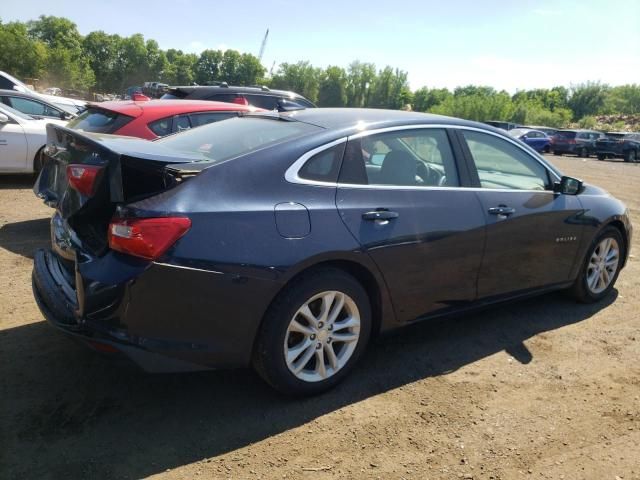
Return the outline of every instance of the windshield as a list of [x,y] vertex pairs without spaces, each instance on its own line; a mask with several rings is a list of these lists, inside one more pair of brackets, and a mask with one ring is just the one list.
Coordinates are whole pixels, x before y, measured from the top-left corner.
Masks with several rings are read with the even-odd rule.
[[183,152],[201,154],[210,160],[218,162],[239,156],[316,131],[322,130],[321,127],[300,122],[281,120],[277,118],[253,117],[237,117],[231,119],[206,125],[157,140],[161,144],[166,147]]
[[3,104],[0,108],[0,112],[1,111],[5,112],[15,117],[17,117],[24,120],[34,120],[34,118],[10,107],[6,105]]

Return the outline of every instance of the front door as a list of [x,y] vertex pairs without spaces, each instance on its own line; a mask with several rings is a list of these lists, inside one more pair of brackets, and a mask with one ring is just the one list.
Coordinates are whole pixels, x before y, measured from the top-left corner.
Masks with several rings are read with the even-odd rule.
[[480,266],[484,242],[485,218],[475,192],[459,188],[460,180],[447,131],[439,128],[421,128],[369,134],[349,139],[345,153],[337,191],[336,203],[342,218],[349,230],[379,267],[389,288],[399,321],[408,321],[437,310],[454,308],[475,300],[477,276]]
[[478,194],[487,223],[486,249],[478,281],[478,297],[485,298],[569,281],[570,270],[574,264],[582,228],[576,219],[582,210],[578,198],[574,196],[557,194],[552,191],[552,181],[556,178],[541,162],[523,149],[506,140],[494,135],[470,130],[461,130],[477,173],[480,187]]

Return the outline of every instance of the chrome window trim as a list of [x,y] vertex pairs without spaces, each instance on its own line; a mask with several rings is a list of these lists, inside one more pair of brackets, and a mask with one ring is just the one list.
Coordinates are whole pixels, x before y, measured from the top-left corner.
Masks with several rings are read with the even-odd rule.
[[285,179],[291,183],[317,186],[368,189],[403,190],[419,191],[432,190],[448,190],[506,192],[549,193],[555,195],[555,191],[547,190],[496,189],[479,187],[414,186],[349,184],[336,182],[326,182],[306,179],[299,177],[298,173],[306,161],[318,153],[342,143],[352,140],[376,134],[406,130],[425,129],[450,129],[475,131],[495,136],[512,144],[521,150],[527,155],[542,165],[550,174],[552,179],[560,180],[561,176],[555,169],[542,158],[528,150],[527,145],[522,145],[515,139],[481,128],[459,125],[437,124],[414,124],[389,127],[363,131],[347,137],[343,137],[321,146],[314,148],[297,159],[285,172]]

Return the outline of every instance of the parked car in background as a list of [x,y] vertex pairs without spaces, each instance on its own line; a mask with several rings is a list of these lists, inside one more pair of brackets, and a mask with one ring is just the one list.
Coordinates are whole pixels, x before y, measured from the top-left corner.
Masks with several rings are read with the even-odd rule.
[[46,88],[43,93],[48,95],[59,96],[62,94],[62,90],[60,88],[56,87],[48,87],[50,88]]
[[509,135],[522,141],[538,152],[550,153],[550,148],[551,140],[544,132],[537,130],[525,128],[516,128],[508,131]]
[[184,130],[233,117],[240,113],[257,111],[258,109],[249,106],[207,101],[159,100],[150,100],[146,101],[118,101],[89,104],[85,112],[69,123],[68,128],[96,133],[103,133],[138,137],[150,140]]
[[590,130],[579,130],[563,129],[556,132],[551,139],[551,149],[554,155],[573,154],[583,158],[587,158],[596,152],[596,141],[605,137],[604,133]]
[[252,365],[269,384],[287,394],[316,394],[334,386],[351,371],[373,335],[420,320],[483,308],[489,304],[566,288],[580,302],[596,302],[609,295],[628,256],[632,228],[625,205],[602,190],[562,174],[537,153],[511,137],[479,123],[421,113],[381,110],[323,108],[245,115],[150,142],[132,138],[89,134],[49,125],[48,160],[33,189],[56,210],[51,222],[51,246],[34,255],[33,294],[45,317],[59,329],[102,352],[127,356],[147,369],[180,371]]
[[51,119],[36,119],[20,112],[4,104],[0,104],[0,173],[29,173],[38,172],[42,168],[44,157],[43,152],[46,142],[46,124],[51,123],[58,125],[66,125],[67,121]]
[[234,87],[223,83],[215,86],[192,86],[172,87],[160,98],[165,99],[173,99],[210,100],[254,106],[266,110],[288,111],[304,108],[315,108],[314,104],[302,96],[293,92],[278,90],[272,90],[266,87]]
[[512,122],[498,121],[485,121],[484,123],[506,131],[519,127],[520,126]]
[[82,111],[86,107],[86,102],[82,100],[54,95],[41,94],[31,89],[24,83],[7,73],[0,71],[0,89],[9,90],[15,90],[19,92],[31,94],[40,98],[54,105],[59,108],[75,115]]
[[607,132],[605,137],[596,141],[596,153],[599,160],[603,160],[607,158],[623,158],[625,162],[629,162],[636,163],[640,158],[640,133],[618,132]]
[[526,125],[518,128],[524,128],[541,131],[545,133],[546,135],[550,137],[554,135],[559,129],[551,127],[541,126],[534,126]]
[[68,120],[73,118],[77,115],[68,112],[52,104],[33,93],[24,93],[14,90],[0,90],[0,103],[1,103],[30,116],[37,119],[44,118],[63,120]]

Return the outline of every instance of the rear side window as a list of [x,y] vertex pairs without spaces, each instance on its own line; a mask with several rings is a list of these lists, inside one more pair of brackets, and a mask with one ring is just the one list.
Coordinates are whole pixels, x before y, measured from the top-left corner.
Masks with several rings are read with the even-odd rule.
[[344,142],[343,144],[330,148],[319,153],[309,159],[298,172],[298,176],[303,179],[333,183],[337,182],[341,161],[345,146]]
[[250,105],[267,110],[276,110],[278,107],[278,98],[273,96],[259,95],[245,95],[245,97],[248,101]]
[[229,103],[234,103],[234,101],[237,97],[237,95],[235,94],[213,94],[215,95],[211,95],[206,99],[209,100],[222,102]]
[[168,135],[172,132],[172,125],[173,117],[168,117],[149,123],[148,125],[149,129],[156,135],[160,137]]
[[190,118],[192,127],[196,127],[223,120],[237,116],[237,112],[205,112],[203,113],[198,113],[190,114]]
[[42,103],[32,100],[19,97],[8,97],[11,106],[15,109],[29,115],[55,117],[60,118],[61,112]]
[[73,129],[87,131],[85,132],[104,133],[109,134],[114,133],[132,120],[133,118],[116,112],[90,107],[83,113],[68,123],[68,127]]

